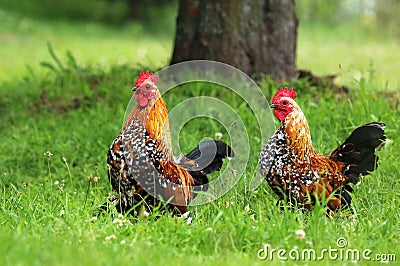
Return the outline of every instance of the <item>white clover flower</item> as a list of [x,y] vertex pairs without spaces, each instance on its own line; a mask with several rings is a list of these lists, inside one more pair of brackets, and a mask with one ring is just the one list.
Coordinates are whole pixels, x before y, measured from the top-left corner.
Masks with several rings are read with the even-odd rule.
[[301,239],[300,240],[305,238],[306,234],[304,230],[300,229],[298,230],[296,230],[295,234],[297,239]]
[[215,135],[216,138],[220,138],[224,135],[220,132],[216,132]]
[[114,235],[107,236],[105,237],[105,241],[107,241],[107,242],[112,240],[116,238],[117,237],[113,234]]
[[46,151],[44,154],[44,156],[48,157],[48,158],[54,155],[49,151]]

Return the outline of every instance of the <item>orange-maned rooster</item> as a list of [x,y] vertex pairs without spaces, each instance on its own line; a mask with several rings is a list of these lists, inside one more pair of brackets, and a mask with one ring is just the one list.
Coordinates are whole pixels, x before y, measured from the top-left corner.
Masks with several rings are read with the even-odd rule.
[[142,211],[151,212],[153,208],[160,205],[160,201],[168,202],[168,208],[177,214],[186,212],[187,206],[196,195],[196,191],[206,191],[208,187],[208,174],[221,169],[223,159],[234,155],[231,147],[221,141],[210,140],[201,142],[198,146],[186,155],[177,159],[173,157],[169,130],[168,111],[159,91],[156,85],[160,77],[148,72],[142,72],[138,77],[132,89],[137,103],[136,107],[132,110],[124,124],[121,131],[110,147],[107,158],[109,179],[116,194],[109,199],[119,212],[129,212],[135,215]]
[[282,88],[273,96],[271,107],[275,116],[281,123],[279,128],[268,141],[261,151],[259,159],[260,172],[275,193],[279,196],[280,200],[286,199],[289,203],[298,204],[310,210],[316,201],[326,200],[328,208],[332,211],[336,211],[340,209],[350,209],[352,197],[349,193],[353,191],[349,183],[358,184],[361,177],[376,169],[378,158],[374,152],[387,139],[384,132],[385,124],[373,122],[357,128],[352,133],[345,141],[328,156],[318,154],[312,144],[309,127],[306,118],[299,106],[294,100],[296,93],[293,89]]

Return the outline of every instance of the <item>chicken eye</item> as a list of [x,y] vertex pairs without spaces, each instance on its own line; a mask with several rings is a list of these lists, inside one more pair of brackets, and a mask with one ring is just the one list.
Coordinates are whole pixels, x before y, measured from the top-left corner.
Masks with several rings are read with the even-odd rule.
[[150,85],[148,84],[146,84],[145,88],[148,89],[150,88]]
[[287,105],[289,103],[287,101],[283,101],[282,103],[283,105]]

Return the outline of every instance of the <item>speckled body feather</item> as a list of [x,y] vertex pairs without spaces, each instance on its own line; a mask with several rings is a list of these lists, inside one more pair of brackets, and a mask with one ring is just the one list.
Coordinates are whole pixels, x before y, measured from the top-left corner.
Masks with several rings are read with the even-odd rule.
[[[352,189],[348,184],[359,182],[360,176],[367,174],[377,167],[377,157],[374,150],[385,140],[384,125],[380,123],[371,123],[357,129],[352,134],[359,134],[358,138],[366,137],[365,141],[361,143],[356,142],[350,137],[329,156],[317,154],[312,144],[309,127],[306,119],[300,108],[292,98],[284,95],[280,99],[278,96],[272,106],[279,109],[279,105],[284,103],[283,110],[288,106],[285,115],[275,114],[282,122],[279,128],[266,143],[260,154],[259,161],[260,171],[274,192],[278,195],[281,200],[286,199],[294,204],[299,203],[309,210],[316,201],[327,200],[328,208],[334,211],[344,208],[350,207]],[[348,147],[352,147],[345,156],[340,152]],[[350,156],[359,156],[358,161],[350,161]],[[356,168],[364,163],[363,169]],[[366,131],[366,134],[361,136],[361,131]]]
[[[213,153],[214,157],[210,159],[210,164],[200,169],[195,159],[183,157],[178,161],[173,158],[169,129],[168,114],[166,105],[155,84],[151,79],[152,75],[146,74],[145,78],[139,79],[134,85],[138,87],[135,96],[139,103],[129,115],[121,131],[110,147],[107,158],[109,169],[109,179],[114,190],[117,194],[110,199],[120,212],[134,211],[135,214],[144,207],[147,212],[152,211],[154,206],[158,206],[161,200],[168,202],[168,206],[176,213],[184,213],[190,201],[194,198],[193,188],[195,184],[197,190],[206,190],[208,181],[205,170],[209,168],[215,162],[220,162],[224,158],[233,154],[229,146],[223,143],[221,153]],[[215,141],[208,141],[210,148]],[[199,145],[191,153],[199,151]]]

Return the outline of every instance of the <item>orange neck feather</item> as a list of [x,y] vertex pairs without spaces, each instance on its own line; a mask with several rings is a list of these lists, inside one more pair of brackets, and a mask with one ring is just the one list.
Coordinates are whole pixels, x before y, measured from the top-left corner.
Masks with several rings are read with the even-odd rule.
[[160,95],[157,95],[154,100],[152,100],[144,107],[136,106],[129,115],[124,125],[124,129],[132,123],[133,118],[138,118],[141,124],[146,127],[146,130],[152,139],[157,140],[159,148],[163,149],[166,156],[172,159],[172,144],[171,144],[169,127],[168,112],[166,104]]
[[316,152],[312,144],[311,138],[310,131],[307,121],[303,113],[300,108],[295,108],[295,110],[288,115],[283,122],[285,132],[287,136],[287,145],[291,148],[294,153],[298,155],[301,161],[309,163],[312,156],[316,155]]

